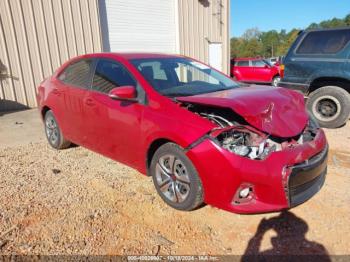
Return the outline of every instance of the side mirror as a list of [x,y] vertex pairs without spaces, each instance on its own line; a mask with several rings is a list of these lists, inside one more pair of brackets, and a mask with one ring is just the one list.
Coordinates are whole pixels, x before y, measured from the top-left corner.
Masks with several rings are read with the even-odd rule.
[[120,86],[122,87],[113,88],[108,94],[109,97],[114,100],[130,101],[137,102],[137,95],[136,88],[133,86]]
[[270,68],[270,66],[266,64],[265,64],[264,68]]

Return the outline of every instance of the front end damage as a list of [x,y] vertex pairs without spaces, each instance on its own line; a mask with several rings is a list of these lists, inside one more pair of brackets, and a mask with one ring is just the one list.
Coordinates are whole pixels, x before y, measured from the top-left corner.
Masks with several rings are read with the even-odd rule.
[[180,102],[181,106],[201,117],[206,118],[217,126],[203,137],[191,144],[187,149],[187,155],[195,165],[201,177],[204,189],[206,203],[231,211],[239,213],[255,213],[275,211],[293,207],[306,201],[319,191],[325,180],[328,147],[324,133],[311,118],[296,136],[288,137],[279,137],[258,129],[247,122],[244,118],[237,114],[230,108],[219,107],[186,102]]

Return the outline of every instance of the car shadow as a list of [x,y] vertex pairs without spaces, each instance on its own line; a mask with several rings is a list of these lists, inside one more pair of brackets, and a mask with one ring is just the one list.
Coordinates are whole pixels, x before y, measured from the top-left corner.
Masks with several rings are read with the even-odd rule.
[[[289,211],[283,211],[278,216],[267,219],[262,219],[254,236],[250,240],[241,261],[294,261],[292,260],[301,261],[331,261],[328,253],[326,249],[322,244],[312,241],[306,240],[306,234],[309,229],[308,225],[305,221]],[[262,251],[260,251],[262,241],[265,233],[270,230],[274,230],[277,235],[271,238],[272,248]]]
[[27,106],[22,104],[15,101],[8,100],[2,99],[0,99],[0,116],[2,116],[6,114],[9,114],[14,112],[21,111],[29,109],[29,107]]

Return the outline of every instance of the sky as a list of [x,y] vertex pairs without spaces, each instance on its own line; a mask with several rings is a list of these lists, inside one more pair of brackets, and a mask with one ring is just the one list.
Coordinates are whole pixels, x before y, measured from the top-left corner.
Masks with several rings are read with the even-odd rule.
[[288,31],[294,28],[303,29],[313,22],[318,22],[330,19],[334,17],[343,18],[350,13],[350,0],[230,0],[231,12],[230,35],[233,36],[241,36],[246,29],[257,27],[260,31],[278,30],[285,29]]

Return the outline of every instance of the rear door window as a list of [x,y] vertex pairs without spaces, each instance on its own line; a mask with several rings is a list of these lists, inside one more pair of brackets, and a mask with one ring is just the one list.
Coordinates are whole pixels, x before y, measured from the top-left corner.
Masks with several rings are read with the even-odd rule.
[[88,59],[83,59],[73,63],[66,67],[63,71],[59,76],[58,79],[65,83],[66,84],[88,89],[90,88],[91,80],[91,74],[92,60]]
[[132,86],[136,87],[138,85],[134,79],[124,66],[117,62],[109,60],[99,60],[96,68],[93,80],[92,89],[104,93],[108,93],[114,88],[122,86]]
[[236,66],[247,67],[249,66],[249,61],[247,60],[243,60],[245,61],[237,61]]
[[343,49],[347,45],[350,40],[350,30],[346,29],[347,30],[331,30],[319,31],[309,32],[304,39],[303,39],[296,52],[298,54],[333,54],[337,53]]

